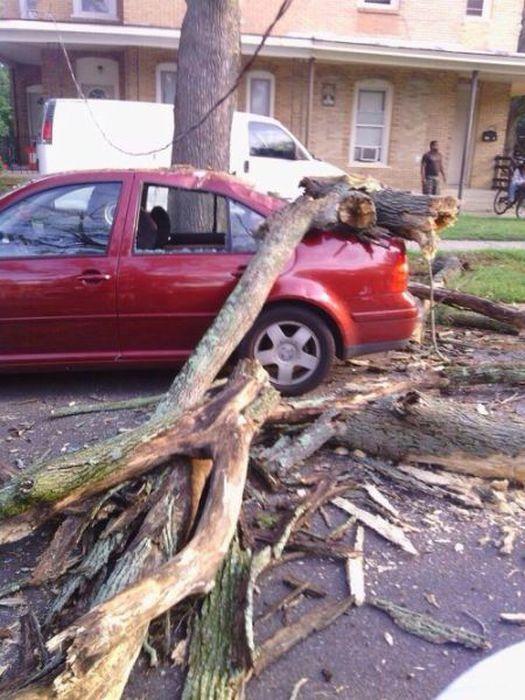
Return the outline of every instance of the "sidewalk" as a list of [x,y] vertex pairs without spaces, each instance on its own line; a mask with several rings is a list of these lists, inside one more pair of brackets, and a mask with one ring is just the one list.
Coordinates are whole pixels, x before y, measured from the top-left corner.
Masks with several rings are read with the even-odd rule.
[[[441,240],[439,246],[439,251],[454,251],[477,250],[487,249],[492,250],[525,250],[525,241],[508,241],[466,240]],[[410,241],[407,245],[408,250],[415,251],[419,250],[418,244]]]

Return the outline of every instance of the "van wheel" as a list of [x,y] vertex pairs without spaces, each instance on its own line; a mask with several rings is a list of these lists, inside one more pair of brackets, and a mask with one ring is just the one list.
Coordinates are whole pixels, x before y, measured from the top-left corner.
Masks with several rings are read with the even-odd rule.
[[282,394],[290,396],[300,395],[317,387],[326,377],[333,363],[335,355],[335,343],[333,335],[325,322],[315,312],[289,304],[262,313],[240,346],[240,355],[257,359],[269,374],[271,382]]

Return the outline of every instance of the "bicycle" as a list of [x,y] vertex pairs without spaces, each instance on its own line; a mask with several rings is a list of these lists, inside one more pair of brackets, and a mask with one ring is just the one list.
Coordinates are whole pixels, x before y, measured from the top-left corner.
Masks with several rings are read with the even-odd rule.
[[512,203],[509,199],[508,192],[506,189],[500,188],[496,193],[493,205],[494,212],[498,215],[502,215],[514,206],[516,209],[516,217],[519,219],[525,219],[525,192],[522,188],[518,191],[516,200]]

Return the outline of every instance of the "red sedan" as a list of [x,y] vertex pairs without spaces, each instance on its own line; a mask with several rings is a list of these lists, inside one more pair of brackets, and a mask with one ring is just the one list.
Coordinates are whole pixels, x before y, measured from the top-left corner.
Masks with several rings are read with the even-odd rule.
[[[252,235],[264,218],[283,205],[282,201],[256,192],[232,178],[187,168],[167,171],[105,171],[69,173],[44,177],[4,196],[0,201],[0,370],[9,371],[51,368],[178,365],[190,354],[235,285],[258,243]],[[298,394],[313,388],[325,378],[335,356],[342,358],[401,347],[410,337],[417,321],[417,306],[407,291],[407,263],[403,242],[394,240],[386,247],[367,245],[339,234],[320,231],[307,234],[274,286],[265,307],[238,351],[259,359],[278,388],[286,394]]]

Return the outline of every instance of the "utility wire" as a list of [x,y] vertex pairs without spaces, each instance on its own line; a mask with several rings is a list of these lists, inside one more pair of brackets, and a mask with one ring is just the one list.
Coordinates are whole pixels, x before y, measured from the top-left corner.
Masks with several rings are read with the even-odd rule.
[[263,34],[260,41],[253,54],[246,63],[229,89],[205,112],[203,116],[183,132],[174,136],[168,143],[158,148],[140,152],[129,151],[115,144],[104,131],[92,109],[90,102],[85,95],[75,74],[67,48],[54,14],[48,13],[54,23],[61,49],[65,59],[67,68],[78,95],[85,103],[91,118],[106,143],[123,154],[131,156],[143,156],[152,155],[163,151],[186,138],[205,123],[208,119],[238,88],[244,75],[249,71],[257,58],[278,21],[283,17],[291,6],[294,0],[283,0],[274,18]]

